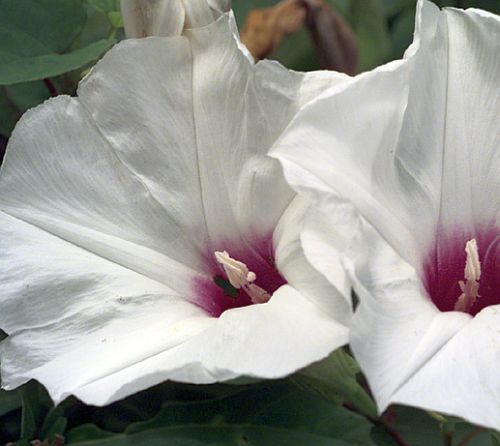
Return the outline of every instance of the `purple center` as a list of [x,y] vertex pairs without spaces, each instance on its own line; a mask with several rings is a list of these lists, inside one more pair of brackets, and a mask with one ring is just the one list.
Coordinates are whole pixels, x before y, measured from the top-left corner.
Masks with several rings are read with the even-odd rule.
[[467,257],[465,251],[466,243],[472,239],[476,239],[481,269],[479,284],[478,297],[468,312],[473,316],[484,308],[493,305],[500,304],[500,237],[498,229],[490,226],[482,230],[467,234],[462,231],[439,231],[437,240],[424,266],[424,283],[427,291],[432,300],[441,311],[453,311],[459,297],[462,293],[459,282],[465,280],[464,271]]
[[[229,309],[247,306],[253,304],[249,295],[242,289],[236,290],[230,286],[223,268],[216,260],[214,255],[214,251],[227,251],[232,258],[246,264],[249,270],[256,274],[255,284],[262,288],[271,295],[281,286],[287,283],[278,271],[275,265],[274,252],[271,235],[254,241],[250,245],[239,241],[225,242],[210,246],[205,254],[208,278],[196,278],[194,282],[194,290],[196,297],[196,303],[212,316],[217,317]],[[229,292],[220,283],[224,281],[233,292]]]

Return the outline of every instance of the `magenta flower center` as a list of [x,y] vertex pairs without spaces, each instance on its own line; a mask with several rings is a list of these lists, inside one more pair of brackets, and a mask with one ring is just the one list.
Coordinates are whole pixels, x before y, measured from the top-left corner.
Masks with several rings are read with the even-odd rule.
[[234,242],[224,243],[208,247],[206,256],[205,254],[208,277],[194,279],[194,291],[196,298],[196,303],[212,316],[217,317],[229,309],[267,302],[278,288],[287,283],[277,269],[275,263],[274,252],[271,236],[250,244]]
[[495,227],[472,234],[464,234],[458,231],[448,234],[441,231],[424,267],[424,284],[431,299],[441,311],[461,311],[474,315],[487,306],[500,304],[500,235]]

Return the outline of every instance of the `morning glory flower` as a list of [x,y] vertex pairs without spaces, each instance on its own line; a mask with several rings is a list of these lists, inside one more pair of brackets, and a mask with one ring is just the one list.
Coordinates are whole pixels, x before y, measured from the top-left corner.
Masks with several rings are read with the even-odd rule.
[[428,1],[419,1],[415,38],[404,58],[362,75],[352,83],[334,87],[301,111],[276,145],[275,155],[282,160],[287,178],[297,190],[312,191],[325,202],[334,202],[339,196],[350,199],[364,219],[365,231],[358,249],[354,238],[351,254],[345,262],[357,281],[356,290],[361,302],[354,319],[350,343],[354,353],[367,376],[381,412],[391,403],[400,403],[456,415],[481,425],[500,428],[500,381],[497,374],[500,364],[500,241],[499,223],[500,197],[500,20],[498,16],[479,10],[439,9]]
[[[79,85],[77,97],[59,96],[26,113],[12,134],[0,176],[0,327],[10,336],[1,343],[2,387],[12,389],[32,378],[43,383],[56,403],[72,394],[89,404],[104,405],[167,379],[195,383],[209,383],[244,376],[279,378],[320,359],[347,342],[351,313],[349,284],[339,262],[331,265],[329,280],[311,267],[302,251],[299,238],[302,218],[310,205],[287,186],[278,162],[265,156],[269,148],[300,107],[330,85],[347,81],[348,76],[325,72],[304,74],[288,71],[279,64],[267,61],[254,65],[242,51],[236,35],[233,15],[204,7],[184,10],[185,22],[180,36],[127,39],[110,50]],[[331,276],[336,276],[336,286],[331,286]]]

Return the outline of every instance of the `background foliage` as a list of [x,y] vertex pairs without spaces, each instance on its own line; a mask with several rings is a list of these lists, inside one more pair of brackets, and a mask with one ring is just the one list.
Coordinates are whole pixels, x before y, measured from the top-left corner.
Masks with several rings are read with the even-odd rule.
[[[0,444],[17,441],[18,445],[29,445],[35,439],[43,440],[45,445],[65,444],[82,446],[163,445],[177,446],[220,445],[389,446],[393,445],[500,446],[500,435],[452,418],[408,408],[392,407],[381,417],[377,417],[374,405],[356,363],[348,353],[341,350],[323,362],[285,380],[247,384],[221,384],[209,386],[195,386],[166,383],[104,408],[88,407],[71,397],[55,409],[42,386],[32,382],[13,392],[0,391]],[[77,83],[106,50],[124,37],[118,0],[0,0],[0,156],[2,156],[13,127],[24,111],[57,94],[75,94]],[[358,40],[360,70],[366,70],[401,56],[412,39],[416,0],[327,0],[353,27]],[[310,70],[318,68],[307,31],[303,30],[285,40],[273,56],[287,67],[299,70]],[[241,28],[250,10],[269,6],[277,2],[270,0],[233,0],[234,12]],[[444,0],[436,2],[441,6],[477,7],[500,13],[500,0]]]

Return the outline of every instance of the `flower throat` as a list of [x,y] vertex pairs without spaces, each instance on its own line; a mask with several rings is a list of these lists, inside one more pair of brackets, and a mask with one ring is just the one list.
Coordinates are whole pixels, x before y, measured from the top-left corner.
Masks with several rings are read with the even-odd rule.
[[475,315],[484,308],[493,305],[500,304],[500,243],[500,236],[496,229],[477,231],[476,236],[469,239],[457,233],[451,235],[438,237],[438,241],[424,266],[424,282],[429,295],[438,308],[442,311],[459,311]]

